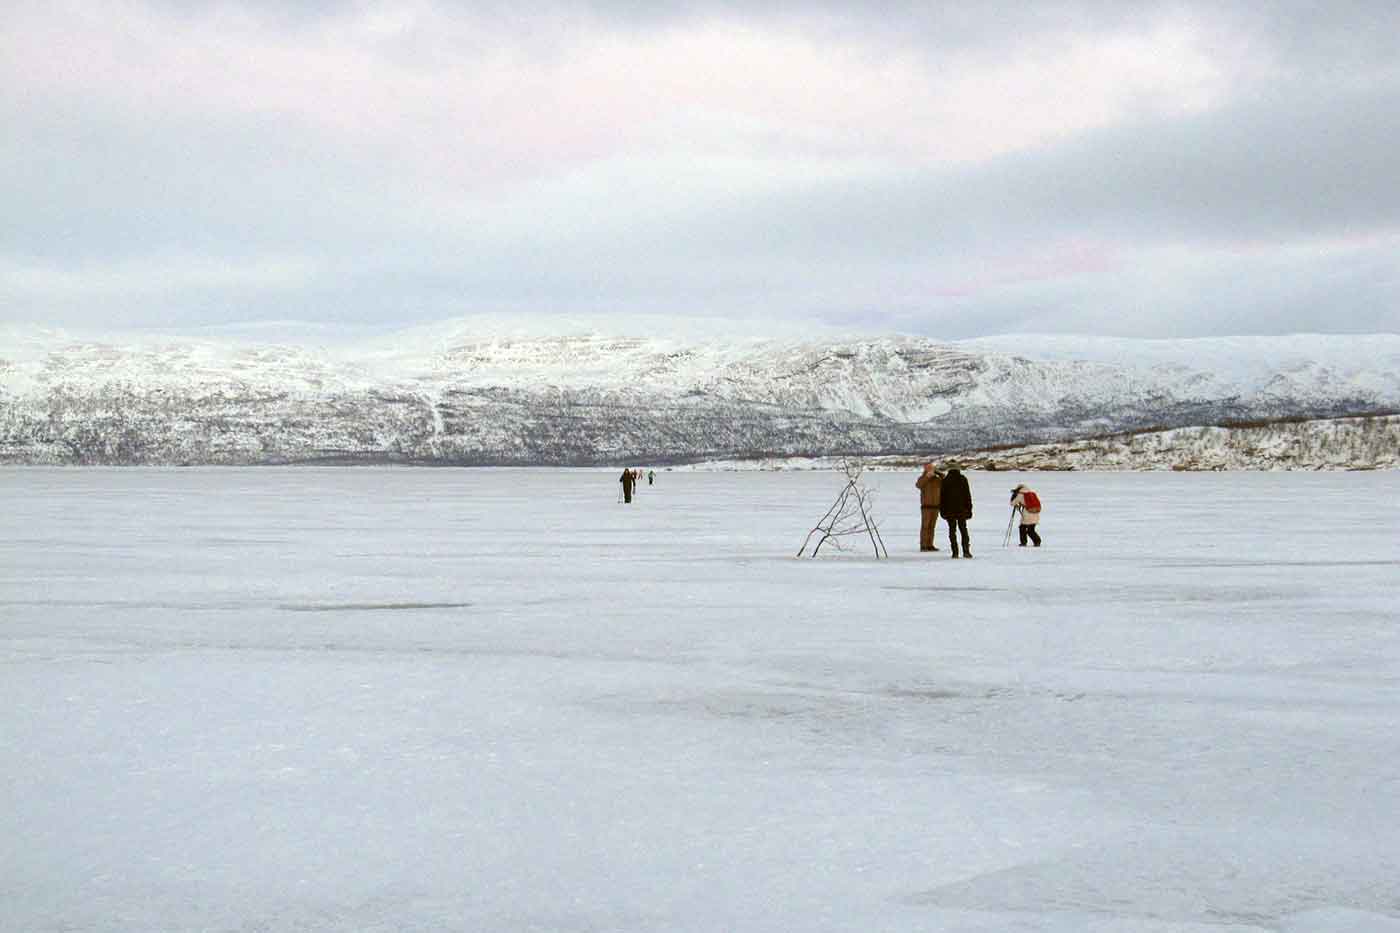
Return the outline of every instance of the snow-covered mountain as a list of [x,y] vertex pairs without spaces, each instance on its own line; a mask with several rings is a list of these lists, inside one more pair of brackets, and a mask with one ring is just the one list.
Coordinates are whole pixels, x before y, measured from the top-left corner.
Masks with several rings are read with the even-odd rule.
[[1159,431],[1131,433],[952,455],[970,469],[1000,471],[1053,470],[1319,470],[1400,469],[1400,415],[1270,422],[1250,425],[1185,427]]
[[334,347],[175,337],[90,337],[32,328],[0,328],[0,459],[10,462],[83,463],[255,463],[303,461],[584,464],[681,461],[729,457],[954,450],[1059,440],[1144,428],[1208,424],[1223,420],[1329,416],[1400,409],[1400,335],[1153,340],[1028,336],[944,342],[912,337],[617,336],[581,328],[552,334],[506,332],[467,321]]
[[[946,466],[956,462],[966,469],[984,472],[1067,471],[1347,471],[1400,469],[1400,415],[1362,416],[1195,426],[1153,431],[1139,431],[1045,443],[937,453],[910,452],[861,458],[866,470],[914,472],[931,459]],[[842,468],[845,457],[772,457],[738,460],[711,460],[674,468],[697,471],[828,471]]]

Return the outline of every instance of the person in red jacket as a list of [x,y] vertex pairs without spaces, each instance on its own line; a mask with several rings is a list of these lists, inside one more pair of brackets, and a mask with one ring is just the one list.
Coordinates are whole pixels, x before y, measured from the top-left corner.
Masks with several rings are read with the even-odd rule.
[[1041,547],[1041,540],[1036,527],[1039,521],[1041,512],[1039,498],[1037,494],[1024,484],[1019,484],[1011,490],[1011,506],[1020,513],[1019,536],[1019,546],[1026,547],[1028,539],[1037,547]]

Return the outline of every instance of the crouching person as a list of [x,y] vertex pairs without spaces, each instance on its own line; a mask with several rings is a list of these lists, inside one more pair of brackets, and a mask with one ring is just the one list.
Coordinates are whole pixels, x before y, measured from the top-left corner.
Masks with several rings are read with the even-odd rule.
[[1028,539],[1037,547],[1041,547],[1041,540],[1036,527],[1041,517],[1041,504],[1037,493],[1023,484],[1018,484],[1011,492],[1012,496],[1011,505],[1020,514],[1019,535],[1019,546],[1023,547],[1027,545]]

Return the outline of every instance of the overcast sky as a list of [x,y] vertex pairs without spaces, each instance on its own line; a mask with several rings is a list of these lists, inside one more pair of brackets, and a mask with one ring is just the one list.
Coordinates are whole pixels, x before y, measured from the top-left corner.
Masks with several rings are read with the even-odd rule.
[[929,2],[455,2],[323,3],[316,0],[52,0],[6,3],[0,26],[0,320],[83,328],[193,329],[292,320],[348,332],[394,328],[464,315],[636,314],[772,320],[952,338],[1023,331],[1155,336],[1400,331],[1400,3]]

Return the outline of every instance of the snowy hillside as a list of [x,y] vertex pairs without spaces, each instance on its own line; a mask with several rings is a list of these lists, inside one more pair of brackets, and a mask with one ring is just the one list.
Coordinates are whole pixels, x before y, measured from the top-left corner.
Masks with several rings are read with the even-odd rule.
[[1400,407],[1400,335],[1151,341],[1016,337],[949,343],[909,337],[616,336],[579,327],[529,334],[467,320],[337,348],[170,337],[84,337],[40,329],[0,328],[0,461],[43,463],[258,463],[307,461],[572,464],[685,461],[729,457],[955,450],[1067,439],[1147,427],[1381,411]]
[[1245,427],[1195,427],[1132,434],[956,455],[974,470],[1297,470],[1400,469],[1400,415],[1269,423]]

